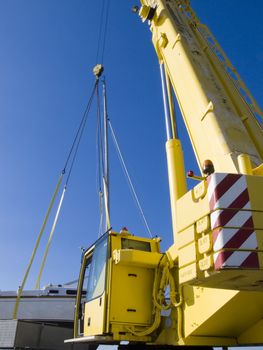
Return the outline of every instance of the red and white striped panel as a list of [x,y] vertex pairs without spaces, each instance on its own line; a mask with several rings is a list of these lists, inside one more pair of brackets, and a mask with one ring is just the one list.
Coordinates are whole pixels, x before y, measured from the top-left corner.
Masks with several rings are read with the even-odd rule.
[[246,249],[253,250],[257,249],[257,241],[255,233],[253,228],[251,229],[242,229],[244,228],[236,229],[232,229],[224,228],[222,229],[218,229],[212,232],[213,240],[213,247],[214,251],[218,251],[224,249]]
[[[220,269],[226,267],[258,268],[259,264],[256,252],[246,251],[239,251],[246,249],[253,250],[257,250],[257,241],[252,216],[251,208],[245,175],[233,174],[228,174],[218,173],[211,175],[208,179],[208,191],[209,205],[211,213],[211,228],[213,231],[213,250],[218,253],[214,254],[215,269]],[[220,250],[226,250],[220,252]]]
[[244,209],[249,210],[251,209],[249,201],[249,197],[247,187],[246,179],[245,175],[235,174],[215,173],[208,177],[208,192],[209,206],[211,211],[222,208]]
[[253,251],[254,252],[248,251],[222,251],[220,252],[214,253],[214,258],[215,270],[219,270],[223,268],[237,268],[237,267],[242,269],[257,269],[261,266],[259,266],[259,261],[257,252]]
[[210,217],[211,223],[211,229],[213,230],[219,227],[240,227],[249,228],[254,227],[251,211],[245,211],[243,206],[242,211],[238,210],[217,210],[211,213]]

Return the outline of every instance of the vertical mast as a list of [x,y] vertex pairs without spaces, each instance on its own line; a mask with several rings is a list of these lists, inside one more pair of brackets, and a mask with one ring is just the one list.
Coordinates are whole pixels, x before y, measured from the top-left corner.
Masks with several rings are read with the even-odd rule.
[[110,203],[109,182],[109,166],[108,145],[108,120],[107,103],[106,84],[105,79],[104,77],[103,84],[103,94],[104,116],[104,184],[105,214],[106,218],[105,222],[106,230],[110,229]]

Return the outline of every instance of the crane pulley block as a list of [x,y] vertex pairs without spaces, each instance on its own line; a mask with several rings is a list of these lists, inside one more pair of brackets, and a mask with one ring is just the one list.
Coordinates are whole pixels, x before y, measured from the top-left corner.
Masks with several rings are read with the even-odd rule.
[[[177,201],[177,233],[175,239],[175,244],[178,256],[179,272],[179,283],[226,289],[247,290],[263,290],[262,272],[263,268],[263,205],[262,200],[263,177],[237,174],[216,173],[211,175]],[[189,209],[185,213],[185,208]]]

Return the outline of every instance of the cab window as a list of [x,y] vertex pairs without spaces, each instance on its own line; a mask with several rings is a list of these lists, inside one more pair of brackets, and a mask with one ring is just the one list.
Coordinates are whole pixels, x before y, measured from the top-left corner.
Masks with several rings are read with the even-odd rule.
[[108,235],[105,238],[98,242],[94,249],[94,251],[90,261],[87,267],[89,271],[86,275],[88,280],[87,283],[87,292],[86,297],[87,301],[94,299],[102,295],[104,291],[105,287],[106,270],[108,251]]

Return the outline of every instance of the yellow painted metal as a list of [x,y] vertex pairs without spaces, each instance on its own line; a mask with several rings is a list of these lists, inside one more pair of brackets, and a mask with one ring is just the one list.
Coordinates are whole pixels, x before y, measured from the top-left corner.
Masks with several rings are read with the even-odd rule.
[[113,251],[113,260],[115,264],[120,264],[125,265],[129,264],[129,266],[137,266],[149,268],[155,268],[158,264],[159,263],[162,256],[162,254],[153,252],[146,252],[137,250],[125,249],[121,249],[117,250],[117,249]]
[[146,4],[147,5],[142,5],[141,9],[140,10],[139,14],[143,21],[147,20],[147,17],[151,9],[151,7],[150,6]]
[[210,231],[210,217],[211,216],[207,215],[203,217],[196,222],[196,232],[199,233],[208,233],[206,232]]
[[170,194],[170,199],[172,216],[173,228],[175,230],[177,221],[176,204],[177,200],[185,194],[187,190],[184,163],[183,154],[181,146],[180,140],[176,139],[169,139],[166,144],[166,150],[168,170],[168,174]]
[[[227,337],[236,337],[263,317],[263,300],[261,292],[253,292],[253,299],[251,299],[251,292],[241,292],[230,290],[222,290],[198,287],[184,287],[184,298],[185,302],[184,309],[184,335],[186,339],[189,336],[204,336]],[[261,334],[261,338],[263,341],[263,334]]]
[[176,244],[178,248],[179,249],[193,242],[194,242],[195,238],[195,232],[194,225],[192,225],[187,228],[181,233],[178,233],[177,237],[176,235]]
[[[253,249],[240,247],[229,249],[214,250],[213,235],[210,224],[210,218],[209,199],[207,191],[207,181],[202,182],[179,199],[176,204],[176,211],[178,216],[175,236],[174,237],[175,243],[168,251],[170,256],[174,259],[178,258],[179,276],[179,282],[183,284],[190,284],[211,287],[215,288],[220,285],[220,288],[224,288],[240,290],[262,290],[261,277],[263,269],[263,206],[262,202],[263,190],[263,177],[249,175],[245,177],[249,196],[250,209],[245,210],[241,208],[241,214],[244,213],[245,217],[252,217],[253,221],[253,228],[247,227],[249,231],[249,237],[253,232],[253,239],[257,242]],[[250,269],[246,268],[227,267],[224,271],[217,271],[214,264],[215,254],[222,252],[235,252],[236,256],[245,252],[255,252],[259,261],[259,268]],[[230,237],[233,236],[232,231],[237,232],[239,225],[241,228],[244,222],[232,221],[233,227],[224,226],[224,233],[221,232],[218,237],[223,234]],[[215,213],[223,210],[232,211],[234,215],[238,215],[239,209],[220,208],[215,210]]]
[[[176,232],[179,233],[200,220],[204,219],[210,213],[209,204],[207,198],[207,184],[208,183],[204,182],[199,184],[194,188],[189,191],[182,197],[177,201],[176,206],[177,218]],[[175,235],[174,240],[177,241],[177,235]]]
[[[83,337],[87,337],[105,334],[111,335],[113,341],[130,340],[128,341],[147,342],[152,341],[152,337],[151,333],[159,326],[160,320],[160,311],[154,311],[154,307],[152,295],[156,278],[155,272],[162,258],[159,245],[160,239],[156,238],[151,239],[138,237],[131,235],[126,230],[122,230],[120,234],[113,232],[109,232],[109,255],[105,266],[106,270],[106,283],[103,293],[91,300],[84,302],[84,318],[82,322],[81,317],[80,307],[81,299],[81,291],[83,287],[85,273],[88,263],[92,266],[93,256],[96,252],[96,244],[91,247],[85,254],[82,265],[78,288],[77,301],[77,305],[75,315],[75,322],[74,337],[77,338],[82,331],[77,325],[83,323]],[[93,286],[95,290],[98,286]],[[99,293],[94,292],[96,296]]]
[[153,287],[154,271],[145,268],[133,266],[129,264],[125,265],[118,264],[113,266],[112,270],[111,287],[111,293],[110,308],[109,321],[112,323],[118,323],[123,325],[128,324],[126,325],[150,326],[153,321],[152,318],[152,301],[151,296]]
[[241,174],[250,175],[254,174],[253,173],[252,164],[251,166],[250,157],[246,154],[240,154],[237,159],[238,160],[239,168]]
[[179,258],[179,268],[183,266],[188,265],[196,261],[196,244],[194,240],[193,242],[184,247],[180,249]]
[[257,167],[253,169],[253,174],[257,176],[263,176],[263,163]]
[[[111,231],[111,243],[112,245],[111,250],[112,252],[117,249],[127,249],[127,245],[125,240],[127,240],[132,243],[130,245],[132,247],[129,249],[140,250],[143,248],[139,246],[140,241],[143,245],[144,243],[148,245],[148,251],[156,253],[160,253],[160,238],[158,237],[150,238],[152,239],[132,235],[132,234],[127,231],[123,230],[122,230],[120,234],[119,234],[115,232]],[[126,248],[122,248],[124,244]],[[133,241],[135,243],[133,244],[132,244]]]
[[[263,339],[262,328],[262,323],[259,322],[263,315],[262,307],[263,303],[262,293],[258,292],[254,292],[252,302],[250,292],[241,292],[230,290],[185,286],[183,289],[183,318],[182,337],[178,337],[176,331],[173,327],[164,327],[155,341],[156,344],[215,346],[233,346],[249,344],[262,344]],[[253,340],[252,335],[256,335]]]
[[[176,345],[207,345],[214,346],[246,344],[263,344],[262,324],[258,321],[263,317],[262,273],[263,269],[263,244],[263,206],[262,202],[263,190],[263,178],[259,176],[245,175],[250,203],[250,214],[253,218],[257,243],[257,255],[260,267],[256,269],[242,269],[230,268],[216,272],[214,265],[214,254],[213,239],[211,229],[210,211],[207,187],[207,182],[203,181],[179,199],[176,203],[177,220],[174,238],[175,243],[168,251],[169,258],[176,264],[178,260],[178,275],[179,283],[184,286],[182,290],[183,308],[182,338],[178,337],[176,329],[169,327],[164,327],[155,341],[160,344],[166,343]],[[240,305],[252,305],[248,307],[240,308]],[[178,316],[174,315],[175,321]]]
[[[149,239],[128,235],[124,230],[123,234],[115,235],[111,235],[111,246],[112,256],[110,264],[109,293],[107,317],[110,331],[116,340],[124,340],[151,341],[152,337],[145,334],[137,335],[137,332],[144,332],[148,330],[154,322],[152,294],[154,281],[154,272],[159,263],[162,256],[159,252],[159,239]],[[129,246],[133,249],[123,248]]]
[[83,287],[84,282],[86,267],[88,258],[92,256],[92,253],[94,249],[93,245],[89,250],[83,257],[79,276],[77,290],[76,300],[74,316],[74,329],[73,334],[75,339],[76,338],[78,337],[80,333],[83,333],[83,329],[80,330],[80,322],[82,322],[83,315],[82,314],[82,293],[84,286]]
[[[262,204],[263,188],[263,177],[261,176],[247,176],[246,178],[248,189],[249,194],[249,198],[251,205],[251,206],[255,212],[257,212],[262,211],[262,207],[263,203]],[[261,221],[261,226],[260,224],[261,228],[263,224],[263,221]]]
[[263,319],[261,319],[256,323],[254,324],[249,328],[238,336],[238,343],[241,344],[262,344],[263,323]]
[[172,137],[173,139],[177,138],[177,131],[175,117],[175,112],[173,99],[172,90],[170,79],[167,73],[166,68],[165,70],[165,78],[167,90],[168,104],[169,104],[170,118],[171,123]]
[[85,303],[84,318],[84,336],[90,336],[104,334],[105,328],[105,320],[106,312],[105,314],[106,302],[106,296],[104,292],[100,297],[96,298],[95,299]]
[[[158,1],[156,14],[151,24],[151,29],[153,36],[153,41],[159,60],[164,63],[174,89],[200,168],[205,159],[211,159],[217,172],[228,172],[235,173],[239,172],[239,165],[237,160],[238,154],[249,154],[253,166],[258,166],[262,163],[263,155],[263,143],[262,130],[245,102],[240,96],[235,86],[213,54],[209,49],[199,31],[195,26],[191,25],[187,17],[177,4],[181,1],[170,2]],[[167,42],[166,45],[160,45],[160,40],[165,36]],[[143,0],[142,4],[147,3]]]

